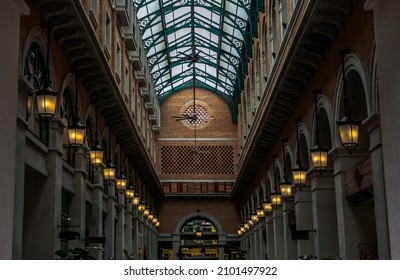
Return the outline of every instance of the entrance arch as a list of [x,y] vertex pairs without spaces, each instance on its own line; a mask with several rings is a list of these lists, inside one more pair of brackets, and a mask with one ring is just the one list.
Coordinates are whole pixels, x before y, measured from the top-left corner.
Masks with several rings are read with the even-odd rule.
[[215,217],[209,214],[200,211],[198,212],[193,212],[181,218],[175,228],[174,251],[179,259],[224,259],[224,248],[226,244],[226,234],[224,234],[220,223]]

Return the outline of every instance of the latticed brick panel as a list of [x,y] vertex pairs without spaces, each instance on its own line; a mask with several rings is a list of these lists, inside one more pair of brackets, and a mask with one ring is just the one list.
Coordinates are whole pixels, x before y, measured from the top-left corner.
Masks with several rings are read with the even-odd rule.
[[161,149],[161,172],[164,174],[234,174],[234,155],[233,146],[209,146],[205,145],[203,146],[163,146]]

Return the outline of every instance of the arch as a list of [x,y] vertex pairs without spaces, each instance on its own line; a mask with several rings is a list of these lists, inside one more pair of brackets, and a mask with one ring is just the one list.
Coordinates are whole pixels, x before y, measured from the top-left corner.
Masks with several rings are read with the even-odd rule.
[[109,144],[110,138],[110,126],[107,126],[103,128],[100,138],[101,140],[102,146],[104,150],[103,162],[106,163],[107,163],[107,161],[112,159],[112,148]]
[[282,42],[287,30],[289,20],[288,17],[288,6],[287,4],[288,0],[280,0],[279,2],[278,0],[279,6],[279,15],[280,27],[281,31],[280,33],[281,39],[280,41]]
[[267,190],[267,178],[265,177],[261,177],[260,180],[260,191],[262,192],[262,196],[263,202],[266,198],[268,193]]
[[121,153],[120,148],[121,150],[120,143],[117,143],[114,148],[113,155],[112,153],[113,157],[114,163],[117,167],[118,172],[120,169],[121,161],[120,163],[121,157]]
[[[357,73],[363,88],[367,111],[367,116],[371,115],[371,104],[369,90],[369,83],[366,77],[366,71],[364,65],[356,54],[352,53],[345,56],[344,66],[349,98],[351,98],[351,92],[349,89],[349,75]],[[343,101],[342,95],[343,87],[342,66],[340,66],[338,71],[336,84],[335,88],[334,115],[334,120],[340,120],[342,114],[341,105]],[[342,146],[341,145],[337,128],[336,130],[335,128],[333,136],[333,146],[338,147]],[[350,110],[354,111],[355,106],[350,104],[351,107]],[[363,120],[357,120],[361,122]]]
[[293,158],[294,160],[293,152],[294,154],[294,150],[291,147],[289,143],[290,142],[287,142],[284,147],[284,157],[283,157],[284,159],[285,157],[286,161],[288,156],[290,160],[290,165],[288,165],[288,162],[286,162],[287,167],[288,169],[291,168],[294,163]]
[[245,220],[247,221],[250,216],[250,199],[247,199],[245,207]]
[[[268,75],[268,65],[267,54],[268,50],[267,39],[267,17],[264,15],[263,14],[262,21],[262,34],[261,32],[262,40],[262,56],[263,68],[262,66],[263,78],[265,82]],[[264,84],[264,89],[266,86],[266,81]],[[262,96],[264,92],[262,90],[261,94]]]
[[208,213],[200,211],[199,216],[197,212],[193,212],[186,215],[180,219],[176,225],[175,229],[175,233],[177,234],[181,233],[181,229],[185,223],[189,221],[198,217],[206,219],[213,223],[217,230],[217,233],[223,233],[223,230],[221,225],[217,219],[212,215]]
[[[61,94],[58,94],[56,104],[56,109],[55,114],[60,116],[62,118],[61,113],[67,111],[64,107],[64,103],[62,102],[65,91],[68,90],[70,95],[73,102],[73,106],[75,107],[76,89],[76,80],[75,76],[71,73],[68,73],[64,80],[63,81],[60,91]],[[81,108],[79,100],[78,101],[78,109],[80,109]]]
[[[304,167],[308,169],[310,168],[310,160],[309,147],[311,147],[311,139],[309,130],[305,123],[301,122],[300,121],[299,128],[299,139],[300,155],[300,159],[302,162]],[[297,142],[296,144],[296,153],[297,151]]]
[[370,85],[370,93],[371,99],[369,112],[372,114],[376,113],[380,111],[379,92],[378,80],[377,71],[377,63],[376,50],[376,46],[375,41],[374,43],[371,56],[371,63],[370,70],[371,68]]
[[277,38],[276,17],[276,2],[277,1],[273,0],[268,2],[270,6],[269,9],[269,26],[270,44],[271,64],[271,68],[275,61],[276,56],[278,48],[277,43]]
[[[39,47],[42,54],[45,59],[45,64],[47,63],[46,59],[47,49],[47,36],[43,30],[43,29],[38,26],[33,26],[30,30],[26,38],[23,54],[21,57],[22,58],[20,62],[21,76],[24,76],[24,65],[26,58],[26,57],[28,50],[33,43],[36,43]],[[51,53],[51,48],[50,50],[49,61],[50,79],[52,83],[52,85],[55,91],[57,91],[57,82],[55,78],[55,74],[53,61]]]
[[[331,102],[324,95],[320,94],[317,99],[317,113],[319,117],[319,121],[321,140],[323,135],[322,127],[324,126],[328,126],[329,128],[329,143],[331,143],[330,147],[327,146],[329,145],[321,145],[327,148],[332,148],[332,144],[334,141],[333,136],[335,132],[334,130],[335,128],[335,122],[333,118],[333,111]],[[313,117],[311,127],[314,129],[312,129],[310,141],[310,145],[315,142],[315,125],[316,127],[315,120],[315,115],[313,112]],[[326,115],[327,124],[324,124],[323,118],[320,117],[324,114]],[[321,143],[324,144],[324,141]]]
[[93,119],[92,116],[88,116],[86,119],[85,124],[86,127],[85,132],[85,141],[86,145],[88,148],[92,148],[94,146],[95,136],[95,124]]
[[272,172],[269,170],[267,171],[266,186],[266,190],[267,190],[266,194],[268,197],[273,189],[273,177],[270,173]]
[[275,186],[279,191],[279,183],[281,180],[281,173],[282,167],[280,162],[281,161],[277,159],[274,168],[275,168],[275,172],[274,177],[275,182],[272,183],[272,190],[273,190]]
[[310,147],[307,142],[306,139],[305,135],[303,133],[299,135],[299,143],[300,155],[300,159],[302,163],[302,166],[308,170],[310,169],[310,162],[309,147]]
[[[286,166],[286,174],[288,181],[293,182],[293,176],[291,170],[291,169],[293,165],[292,158],[293,158],[291,153],[290,153],[289,149],[285,149],[285,154],[284,159]],[[288,144],[287,145],[288,147]]]
[[266,196],[265,191],[262,185],[262,178],[259,178],[258,191],[259,202],[259,206],[261,206],[261,204],[264,200],[265,201]]
[[[332,132],[334,125],[331,125],[330,117],[333,117],[327,111],[325,106],[322,103],[318,102],[317,107],[317,116],[313,113],[312,128],[313,126],[312,135],[312,147],[314,146],[316,139],[316,116],[318,118],[321,146],[329,151],[332,149],[333,138],[332,136],[334,132]],[[328,152],[328,157],[327,164],[329,168],[333,167],[332,155]]]

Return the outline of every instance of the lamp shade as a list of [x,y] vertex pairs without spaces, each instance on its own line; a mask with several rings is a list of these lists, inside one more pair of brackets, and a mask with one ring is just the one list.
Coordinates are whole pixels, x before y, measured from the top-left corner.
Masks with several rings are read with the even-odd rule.
[[256,212],[253,212],[251,215],[251,219],[254,224],[256,224],[259,220],[259,219]]
[[139,206],[140,202],[140,198],[136,192],[134,196],[132,199],[132,205],[137,206]]
[[358,145],[359,127],[359,122],[353,120],[348,116],[346,115],[342,120],[337,122],[339,130],[339,132],[341,140],[343,146],[348,152],[350,154],[355,150]]
[[125,190],[125,195],[127,199],[131,200],[133,199],[135,195],[133,187],[130,187]]
[[256,209],[257,216],[260,218],[264,217],[265,215],[265,213],[262,207],[260,207]]
[[154,217],[152,221],[155,226],[158,221],[158,219],[154,214]]
[[107,180],[114,180],[115,178],[116,171],[116,167],[113,165],[111,161],[109,161],[106,166],[103,170],[104,178]]
[[71,147],[72,148],[76,150],[82,147],[84,142],[85,136],[85,126],[79,122],[78,118],[72,125],[68,127],[69,144]]
[[326,169],[327,169],[328,154],[328,150],[324,148],[319,144],[317,143],[315,146],[308,150],[310,150],[310,151],[312,162],[315,170],[322,171]]
[[140,204],[138,206],[138,210],[141,214],[142,213],[145,211],[145,206],[144,202],[140,202]]
[[97,167],[101,165],[103,161],[103,155],[104,151],[102,147],[98,144],[96,144],[95,147],[92,148],[90,152],[90,161],[93,166]]
[[198,230],[195,232],[195,236],[198,238],[201,238],[202,236],[202,232]]
[[36,97],[38,108],[38,113],[40,117],[44,118],[48,118],[50,119],[54,117],[55,110],[56,106],[57,94],[50,86],[50,83],[46,86],[37,92],[38,93]]
[[160,222],[158,220],[156,224],[155,225],[157,229],[160,225]]
[[282,181],[281,181],[279,185],[280,185],[280,190],[282,198],[287,198],[291,197],[292,193],[292,183],[288,181],[286,176],[285,175]]
[[305,185],[306,181],[306,176],[307,170],[303,167],[302,167],[300,162],[297,162],[297,164],[292,170],[293,177],[294,183],[293,181],[295,187],[301,187]]
[[145,207],[144,212],[143,211],[144,216],[146,216],[147,217],[150,213],[150,211],[148,207]]
[[269,213],[271,213],[273,209],[272,208],[272,202],[268,199],[262,203],[262,205],[264,212],[268,214]]
[[249,230],[250,228],[249,224],[247,223],[245,223],[244,226],[245,230]]
[[148,216],[147,217],[149,221],[152,221],[154,219],[154,215],[150,212]]
[[281,205],[281,197],[282,197],[281,193],[276,190],[274,192],[270,194],[271,200],[271,202],[272,206],[277,207],[280,205]]
[[117,190],[122,191],[124,191],[126,189],[127,185],[127,179],[124,174],[125,173],[121,173],[118,177],[116,182],[116,186]]

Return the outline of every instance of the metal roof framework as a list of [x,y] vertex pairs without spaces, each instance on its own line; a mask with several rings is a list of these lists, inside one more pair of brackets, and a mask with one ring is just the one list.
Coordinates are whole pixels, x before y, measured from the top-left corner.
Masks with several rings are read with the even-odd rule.
[[[152,77],[157,95],[161,104],[168,96],[181,89],[194,86],[205,88],[222,97],[231,109],[232,120],[236,121],[237,104],[240,100],[240,91],[244,86],[244,76],[247,72],[247,57],[251,56],[252,29],[256,28],[257,1],[244,0],[134,0]],[[198,57],[194,69],[190,66],[189,61],[193,56],[193,44]]]

